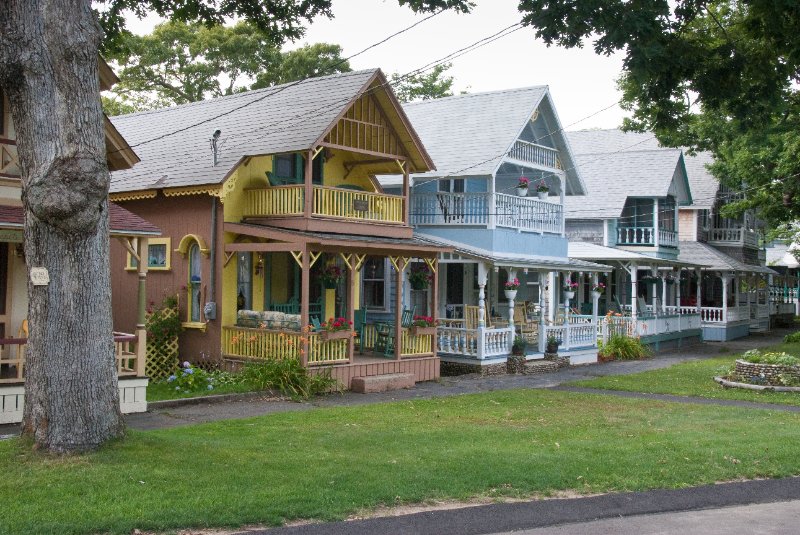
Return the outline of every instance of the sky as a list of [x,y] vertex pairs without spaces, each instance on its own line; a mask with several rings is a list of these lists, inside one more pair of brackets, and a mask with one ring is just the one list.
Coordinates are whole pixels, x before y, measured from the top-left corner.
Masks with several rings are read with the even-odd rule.
[[[620,125],[624,112],[615,104],[621,97],[616,85],[623,59],[621,54],[608,57],[596,55],[589,44],[582,49],[567,50],[554,46],[548,48],[541,40],[537,40],[532,29],[523,28],[452,60],[453,67],[446,73],[455,78],[454,91],[475,93],[539,85],[548,85],[563,127],[568,130],[592,128],[614,128]],[[408,73],[520,21],[522,16],[517,10],[518,0],[476,0],[476,6],[470,14],[444,12],[406,32],[350,60],[353,70],[378,67],[388,76],[392,73]],[[318,18],[309,26],[304,38],[285,47],[289,49],[316,42],[329,42],[341,45],[346,58],[426,17],[426,14],[415,15],[409,8],[399,6],[398,0],[333,0],[333,19]],[[130,29],[138,33],[148,33],[158,21],[154,16],[143,20],[129,19]]]

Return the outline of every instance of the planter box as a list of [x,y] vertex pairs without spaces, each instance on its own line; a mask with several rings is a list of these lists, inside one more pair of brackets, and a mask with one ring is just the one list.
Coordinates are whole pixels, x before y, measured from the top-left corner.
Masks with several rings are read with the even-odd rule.
[[411,326],[411,334],[415,336],[430,335],[435,335],[437,328],[435,327],[429,327]]
[[320,339],[324,341],[334,340],[341,339],[347,339],[352,337],[352,330],[342,330],[340,331],[321,331],[319,334]]

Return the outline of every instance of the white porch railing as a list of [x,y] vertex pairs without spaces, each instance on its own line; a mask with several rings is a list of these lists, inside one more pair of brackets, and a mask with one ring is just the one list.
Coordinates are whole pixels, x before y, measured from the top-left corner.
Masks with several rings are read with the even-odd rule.
[[512,327],[500,328],[486,328],[472,329],[449,327],[438,327],[437,332],[439,353],[476,358],[480,360],[489,358],[506,356],[510,354],[513,343],[514,333]]
[[624,317],[612,316],[604,318],[598,325],[598,337],[605,342],[611,335],[618,334],[643,337],[666,334],[701,328],[701,318],[695,309],[694,313],[680,314],[668,314],[642,317],[635,320],[630,316]]
[[509,152],[508,156],[515,159],[555,169],[561,169],[561,164],[558,151],[552,148],[528,142],[517,140]]
[[415,193],[411,196],[410,215],[411,224],[417,226],[438,226],[447,225],[485,227],[492,225],[532,232],[561,234],[563,229],[563,205],[532,197],[522,197],[498,193]]
[[596,346],[598,333],[596,324],[592,322],[582,322],[580,323],[570,323],[559,325],[548,325],[544,326],[544,336],[540,336],[540,351],[544,350],[544,346],[550,337],[553,337],[560,342],[559,350],[568,350],[578,348],[587,348]]
[[[617,245],[639,245],[654,246],[656,243],[656,229],[653,227],[621,227],[617,229]],[[659,246],[677,247],[678,241],[678,236],[677,232],[663,229],[658,229],[658,238]]]
[[708,241],[723,245],[757,247],[758,243],[758,237],[755,231],[741,227],[726,228],[718,227],[714,227],[709,232]]
[[678,236],[677,232],[663,229],[659,229],[659,245],[669,247],[677,247],[678,243]]

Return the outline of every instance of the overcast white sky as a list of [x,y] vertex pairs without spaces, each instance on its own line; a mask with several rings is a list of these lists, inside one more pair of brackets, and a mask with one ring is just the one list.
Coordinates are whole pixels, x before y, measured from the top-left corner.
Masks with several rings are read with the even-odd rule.
[[[569,50],[546,46],[534,38],[532,29],[524,28],[453,60],[449,74],[455,77],[455,91],[481,92],[544,84],[549,85],[563,127],[570,130],[599,127],[612,128],[620,125],[624,113],[617,106],[591,117],[587,117],[617,102],[620,96],[615,83],[621,68],[622,56],[605,57],[596,55],[591,47]],[[388,75],[394,72],[407,73],[520,21],[520,14],[516,8],[518,0],[477,0],[477,7],[468,15],[445,12],[350,61],[354,69],[379,67]],[[304,39],[287,47],[292,48],[308,43],[329,42],[341,45],[345,56],[350,56],[425,17],[399,6],[396,0],[333,0],[334,19],[319,19],[310,25]],[[144,21],[130,20],[130,28],[138,33],[148,33],[158,20],[150,18]]]

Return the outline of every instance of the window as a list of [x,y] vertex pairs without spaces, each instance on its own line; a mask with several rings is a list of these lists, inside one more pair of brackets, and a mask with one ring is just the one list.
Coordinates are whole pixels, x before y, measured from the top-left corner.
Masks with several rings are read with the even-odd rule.
[[238,267],[237,274],[237,310],[252,310],[252,253],[246,252],[240,252],[237,256],[237,263]]
[[709,210],[705,209],[698,211],[698,225],[701,230],[709,230],[709,225],[710,221],[709,214]]
[[658,216],[659,220],[659,228],[664,230],[675,231],[675,218],[676,204],[674,198],[669,196],[665,199],[659,202],[660,211]]
[[622,215],[619,221],[619,227],[624,228],[633,228],[638,227],[653,228],[653,217],[654,199],[633,199],[629,198],[626,203],[623,209]]
[[[296,154],[285,154],[273,156],[273,170],[270,178],[272,185],[302,184],[304,181],[305,159],[305,155],[294,153]],[[312,183],[321,185],[323,180],[324,154],[322,151],[314,160],[312,166]]]
[[379,257],[371,257],[366,260],[362,269],[362,291],[364,307],[368,310],[373,311],[388,311],[389,304],[387,297],[388,284],[386,282],[386,276],[389,270],[387,264],[387,259]]
[[[147,261],[148,269],[155,270],[167,271],[171,269],[171,238],[150,238],[148,242]],[[128,252],[127,259],[127,264],[126,269],[135,271],[138,267],[138,261]],[[135,239],[133,246],[137,247]]]
[[188,252],[189,266],[188,273],[189,279],[187,287],[188,319],[190,323],[198,323],[201,321],[202,299],[202,274],[201,265],[200,248],[197,243],[193,243],[190,247]]
[[439,180],[438,185],[439,192],[459,193],[463,193],[465,190],[465,179],[451,179],[447,180]]

